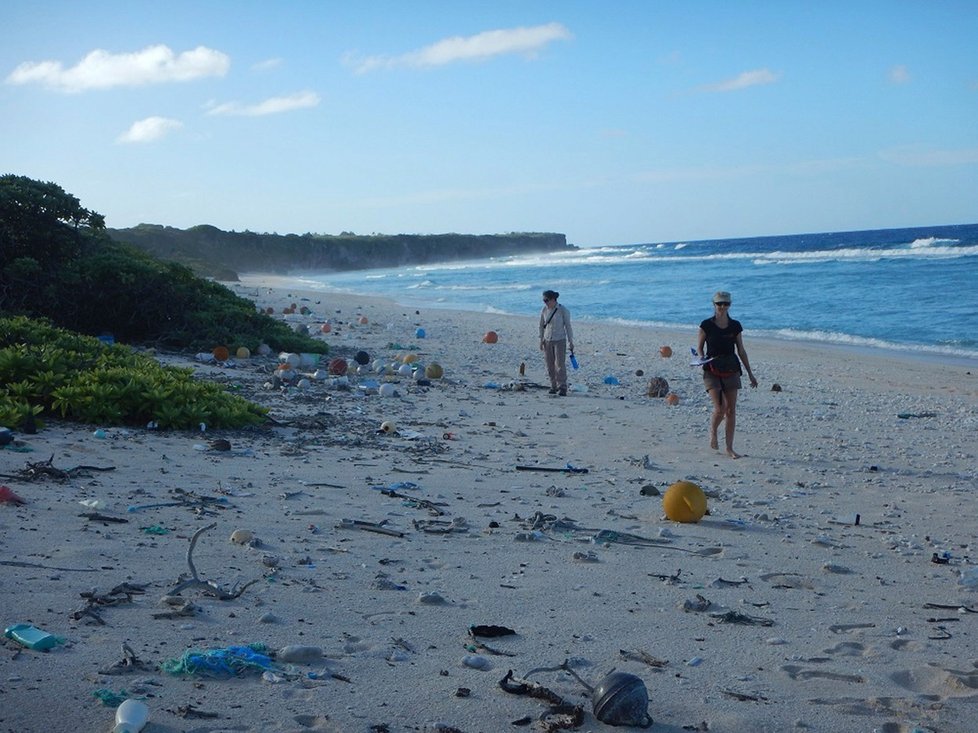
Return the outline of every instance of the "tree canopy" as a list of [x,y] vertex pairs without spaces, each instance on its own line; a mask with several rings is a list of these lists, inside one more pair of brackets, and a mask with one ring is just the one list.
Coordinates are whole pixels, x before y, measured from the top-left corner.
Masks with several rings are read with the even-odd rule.
[[0,175],[0,315],[42,317],[63,328],[89,335],[111,332],[121,342],[151,342],[171,348],[256,347],[263,342],[276,349],[311,352],[326,352],[326,344],[295,332],[285,324],[257,312],[254,303],[236,295],[222,285],[197,277],[189,267],[161,260],[131,246],[112,241],[107,235],[103,216],[81,206],[80,201],[57,185],[14,175]]

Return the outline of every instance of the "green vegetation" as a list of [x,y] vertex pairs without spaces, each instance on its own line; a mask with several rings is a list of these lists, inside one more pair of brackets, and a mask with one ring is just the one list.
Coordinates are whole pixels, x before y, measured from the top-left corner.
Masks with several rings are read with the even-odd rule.
[[77,199],[51,183],[42,183],[20,176],[0,175],[0,314],[47,318],[56,325],[90,335],[111,332],[117,341],[128,343],[151,343],[164,348],[201,350],[223,345],[234,351],[241,345],[253,350],[262,342],[277,350],[325,353],[328,349],[325,343],[294,332],[288,325],[256,311],[254,304],[219,284],[197,277],[187,266],[161,261],[134,247],[112,241],[106,236],[103,216],[81,207]]
[[0,426],[17,427],[34,416],[55,415],[86,422],[142,425],[155,420],[161,427],[188,428],[203,422],[215,427],[235,427],[262,421],[262,410],[213,386],[194,383],[188,371],[163,368],[153,359],[136,355],[126,346],[105,347],[93,336],[109,332],[118,342],[146,344],[177,350],[210,350],[217,346],[257,348],[263,342],[275,350],[328,353],[327,345],[257,311],[254,304],[217,283],[200,279],[187,266],[161,261],[133,247],[112,241],[106,234],[103,216],[87,209],[57,185],[14,175],[1,175],[0,188]]
[[106,346],[98,338],[75,334],[34,319],[15,317],[0,319],[0,426],[15,427],[36,417],[51,415],[87,423],[115,425],[145,425],[153,420],[161,428],[190,429],[203,423],[216,428],[232,428],[258,424],[264,420],[265,411],[215,384],[195,381],[192,370],[164,367],[151,357],[135,353],[128,347],[120,345]]

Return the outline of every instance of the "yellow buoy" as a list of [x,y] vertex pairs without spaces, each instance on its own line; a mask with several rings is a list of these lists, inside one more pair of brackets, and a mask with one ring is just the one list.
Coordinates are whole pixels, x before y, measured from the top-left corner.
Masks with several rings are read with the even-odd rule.
[[236,354],[237,358],[242,359],[246,359],[250,358],[251,352],[247,347],[242,346],[237,349]]
[[439,379],[443,377],[444,372],[441,365],[433,362],[425,367],[425,376],[430,379]]
[[413,353],[406,353],[402,358],[402,363],[407,364],[415,363],[418,359],[418,355]]
[[707,502],[705,494],[699,486],[692,482],[683,480],[676,482],[669,487],[663,496],[663,508],[666,515],[670,520],[685,523],[697,523],[707,512]]

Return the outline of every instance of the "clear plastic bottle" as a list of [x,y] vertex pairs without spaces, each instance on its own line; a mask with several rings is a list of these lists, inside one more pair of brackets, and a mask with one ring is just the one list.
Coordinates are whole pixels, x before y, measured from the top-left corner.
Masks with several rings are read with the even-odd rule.
[[141,701],[133,699],[126,699],[117,709],[115,719],[115,726],[111,733],[138,733],[142,730],[149,718],[149,710],[146,704]]

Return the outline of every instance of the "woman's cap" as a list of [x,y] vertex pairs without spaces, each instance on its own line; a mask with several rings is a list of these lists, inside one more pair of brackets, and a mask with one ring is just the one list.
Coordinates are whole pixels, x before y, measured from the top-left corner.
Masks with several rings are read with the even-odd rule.
[[722,302],[725,303],[731,303],[731,296],[729,292],[720,290],[722,291],[716,291],[711,302],[716,303]]

